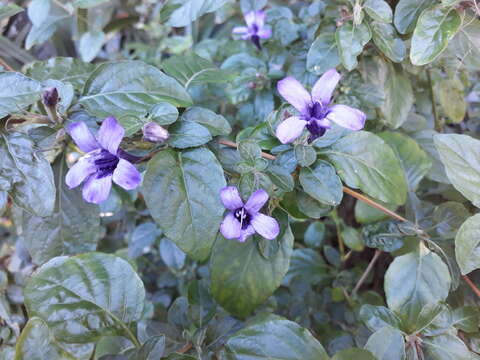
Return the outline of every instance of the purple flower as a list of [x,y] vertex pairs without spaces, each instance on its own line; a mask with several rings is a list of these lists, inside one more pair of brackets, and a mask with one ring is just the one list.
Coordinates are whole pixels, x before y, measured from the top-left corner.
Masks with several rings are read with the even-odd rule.
[[353,130],[361,130],[364,126],[366,116],[362,111],[345,105],[330,105],[332,93],[340,79],[340,74],[334,69],[330,69],[322,75],[313,87],[311,94],[302,86],[302,84],[292,77],[287,77],[277,83],[277,88],[280,94],[293,106],[300,112],[300,116],[293,116],[288,118],[279,125],[276,130],[276,137],[284,144],[292,142],[299,137],[305,127],[311,133],[307,141],[310,143],[325,133],[331,126],[332,121],[343,127]]
[[249,40],[260,50],[261,48],[260,43],[260,39],[266,39],[271,37],[271,29],[267,26],[265,26],[265,11],[251,11],[245,15],[245,21],[247,26],[234,27],[232,32],[235,34],[242,34],[241,38],[245,40]]
[[166,141],[169,137],[169,133],[166,129],[154,122],[147,122],[142,128],[143,136],[143,140],[155,143],[159,142],[160,143]]
[[108,117],[103,122],[98,132],[96,137],[90,132],[87,126],[84,122],[76,122],[71,124],[67,130],[79,148],[86,153],[70,169],[66,175],[66,183],[69,188],[75,188],[85,181],[83,189],[83,197],[85,201],[98,204],[106,200],[110,192],[112,184],[112,180],[121,187],[127,190],[131,190],[135,188],[140,184],[141,176],[133,164],[125,159],[124,152],[118,148],[125,132],[114,117]]
[[262,189],[258,190],[253,193],[245,204],[244,204],[236,187],[230,186],[222,189],[220,195],[224,206],[230,211],[224,219],[220,227],[220,230],[223,236],[228,239],[238,239],[238,241],[243,242],[250,236],[256,233],[269,240],[276,238],[280,230],[278,222],[272,217],[259,213],[260,210],[268,200],[268,195],[266,191]]

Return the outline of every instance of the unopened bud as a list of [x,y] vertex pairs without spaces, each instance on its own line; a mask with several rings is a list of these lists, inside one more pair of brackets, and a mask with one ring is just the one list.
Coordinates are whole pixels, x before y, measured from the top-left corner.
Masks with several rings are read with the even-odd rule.
[[44,105],[51,108],[56,106],[59,98],[57,89],[54,87],[50,88],[46,88],[42,94],[42,101]]
[[169,134],[167,130],[161,126],[154,122],[148,122],[142,127],[144,141],[145,140],[151,142],[157,143],[158,142],[162,142],[166,141],[169,137]]

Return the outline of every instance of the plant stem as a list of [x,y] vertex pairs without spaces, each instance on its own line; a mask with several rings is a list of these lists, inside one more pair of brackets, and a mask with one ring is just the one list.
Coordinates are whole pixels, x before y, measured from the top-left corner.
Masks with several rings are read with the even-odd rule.
[[4,67],[7,71],[16,71],[1,58],[0,59],[0,65]]
[[442,132],[443,125],[437,111],[437,109],[434,92],[434,88],[432,79],[431,74],[431,69],[427,69],[427,76],[429,84],[430,90],[430,94],[432,105],[432,109],[434,117],[435,130],[439,132]]
[[373,268],[374,265],[378,259],[382,252],[380,250],[376,250],[366,269],[358,281],[354,288],[351,295],[355,295]]
[[480,298],[480,290],[467,275],[462,275],[462,277],[464,280],[469,286],[476,295]]
[[335,224],[337,235],[337,237],[341,259],[342,262],[345,261],[345,247],[341,234],[341,220],[338,215],[338,214],[335,208],[331,213],[330,215]]

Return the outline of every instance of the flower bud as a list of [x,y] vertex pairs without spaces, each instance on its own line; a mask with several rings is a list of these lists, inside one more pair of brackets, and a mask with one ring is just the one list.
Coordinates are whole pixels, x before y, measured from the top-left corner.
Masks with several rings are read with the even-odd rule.
[[42,101],[44,105],[51,108],[56,106],[58,102],[59,98],[57,89],[54,87],[50,88],[46,88],[42,94]]
[[156,143],[157,142],[162,142],[166,141],[169,137],[169,135],[168,131],[161,126],[154,122],[149,122],[144,125],[142,129],[143,133],[143,138],[147,141]]

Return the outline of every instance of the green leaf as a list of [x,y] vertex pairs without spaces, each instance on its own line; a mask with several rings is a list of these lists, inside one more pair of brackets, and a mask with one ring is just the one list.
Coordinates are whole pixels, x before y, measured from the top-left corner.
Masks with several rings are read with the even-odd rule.
[[279,212],[273,215],[280,223],[282,231],[276,240],[267,240],[278,248],[274,254],[267,258],[260,253],[258,244],[259,240],[256,236],[248,238],[244,243],[233,240],[229,240],[219,235],[215,244],[210,262],[210,266],[212,293],[216,301],[224,308],[234,315],[243,318],[247,316],[259,305],[266,301],[280,285],[282,280],[288,269],[293,243],[293,235],[288,224],[288,219],[283,214],[280,218]]
[[183,27],[188,25],[197,19],[204,14],[209,13],[215,11],[221,7],[225,4],[231,0],[182,0],[180,7],[173,11],[167,24],[174,27]]
[[480,155],[480,141],[467,135],[449,134],[439,134],[434,136],[434,142],[446,171],[448,178],[454,187],[476,206],[480,208],[480,165],[478,162]]
[[342,350],[336,353],[331,359],[332,360],[353,360],[351,359],[360,360],[377,360],[370,351],[362,349],[356,348],[349,348],[351,349]]
[[53,214],[47,217],[36,216],[27,212],[17,213],[15,223],[18,235],[22,237],[27,248],[32,257],[34,263],[41,264],[56,256],[65,255],[72,255],[95,250],[100,236],[100,215],[98,206],[84,202],[80,189],[69,189],[64,182],[67,169],[62,157],[55,165],[55,178],[58,191]]
[[[389,216],[383,212],[361,201],[357,201],[355,205],[354,214],[355,212],[355,220],[362,224],[367,224],[384,220],[389,218]],[[385,203],[379,200],[375,200],[390,210],[395,211],[398,206]]]
[[399,318],[389,309],[383,306],[375,306],[368,304],[361,306],[359,314],[360,318],[371,331],[375,332],[380,330],[386,327],[396,328],[400,328],[401,322]]
[[397,66],[388,64],[387,67],[387,72],[384,85],[385,101],[381,107],[381,111],[387,125],[392,128],[395,129],[401,126],[408,118],[409,113],[413,105],[414,101],[413,91],[411,82],[403,70]]
[[461,339],[454,335],[447,333],[436,336],[422,339],[422,346],[426,358],[434,360],[472,360],[472,353],[468,349],[464,342]]
[[382,328],[371,335],[364,347],[372,353],[377,360],[402,360],[406,359],[404,338],[401,332],[397,329],[388,326]]
[[150,247],[155,242],[157,238],[161,233],[153,222],[146,222],[137,226],[133,231],[129,240],[128,249],[128,256],[133,259],[134,259],[142,255],[144,251],[144,249]]
[[340,60],[334,34],[327,32],[322,32],[315,40],[312,44],[307,54],[306,66],[308,71],[320,75],[329,69],[334,68],[340,64]]
[[329,276],[329,267],[318,253],[318,252],[312,249],[304,248],[306,249],[296,249],[294,250],[290,260],[290,266],[286,275],[283,281],[284,284],[291,284],[291,282],[300,280],[310,284],[317,284]]
[[315,221],[310,224],[306,230],[304,236],[304,243],[309,247],[316,248],[321,247],[325,237],[326,233],[326,225],[322,222]]
[[176,244],[167,238],[162,238],[159,249],[162,260],[167,266],[173,269],[177,270],[181,270],[185,263],[186,258],[186,254],[179,248],[178,248]]
[[451,201],[446,201],[435,208],[433,215],[434,226],[436,231],[442,238],[447,239],[453,239],[457,233],[461,225],[470,217],[470,213],[466,207],[462,204],[457,202]]
[[28,281],[24,291],[25,304],[31,317],[38,316],[46,322],[57,340],[76,343],[93,342],[106,335],[125,335],[130,334],[129,326],[140,319],[144,305],[145,293],[142,281],[128,262],[116,256],[100,253],[89,253],[68,258],[64,256],[52,259],[37,270]]
[[349,22],[337,28],[335,35],[336,42],[338,49],[341,61],[345,68],[350,71],[356,68],[358,64],[357,57],[362,52],[363,48],[372,37],[369,27],[364,24],[356,26]]
[[317,155],[315,149],[311,146],[299,144],[297,144],[294,149],[295,153],[295,157],[299,165],[307,167],[311,165],[316,161]]
[[306,193],[315,199],[325,204],[334,206],[340,204],[343,197],[342,183],[336,172],[334,167],[330,164],[322,160],[319,160],[310,167],[303,167],[300,172],[299,179],[301,185]]
[[107,2],[111,0],[74,0],[73,4],[71,4],[75,7],[87,9]]
[[438,255],[421,246],[420,250],[397,257],[393,261],[386,272],[384,288],[385,290],[387,303],[390,309],[399,314],[410,323],[417,320],[420,313],[425,305],[438,302],[445,300],[448,295],[450,289],[451,279],[448,268]]
[[411,32],[414,30],[417,19],[423,10],[437,2],[434,0],[400,0],[397,4],[395,8],[394,19],[394,24],[398,31],[402,34],[406,34]]
[[78,359],[62,348],[52,335],[46,323],[41,319],[37,317],[31,317],[27,323],[20,336],[16,345],[16,350],[14,360],[24,360],[28,359],[33,360],[74,360]]
[[328,159],[336,168],[338,174],[348,186],[360,189],[372,197],[388,203],[397,204],[402,204],[406,201],[407,184],[401,166],[392,149],[379,137],[371,133],[363,131],[360,131],[351,133],[337,141],[330,148],[322,149],[321,154],[325,155]]
[[178,111],[176,107],[166,102],[160,102],[152,107],[147,113],[142,116],[129,116],[129,115],[121,117],[118,120],[125,130],[125,136],[130,136],[134,134],[142,128],[146,124],[151,121],[158,123],[160,125],[168,125],[173,123],[177,120],[178,116]]
[[467,69],[477,71],[480,67],[480,20],[471,17],[467,15],[463,22],[462,29],[457,34],[449,43],[450,50],[461,62]]
[[480,309],[475,306],[463,306],[452,311],[452,316],[453,324],[456,328],[461,330],[467,333],[473,333],[477,332],[479,326],[480,320]]
[[77,59],[65,57],[55,57],[57,58],[52,58],[46,61],[37,61],[28,65],[27,70],[27,75],[36,80],[41,81],[52,79],[71,83],[78,89],[82,88],[90,74],[96,67],[92,64],[83,62]]
[[386,1],[382,0],[366,0],[363,5],[363,7],[369,16],[373,18],[374,20],[379,21],[385,23],[391,23],[393,15],[392,10],[390,6]]
[[162,69],[169,75],[175,78],[187,88],[192,85],[207,83],[221,83],[231,81],[233,78],[230,72],[218,68],[210,61],[199,56],[191,51],[186,54],[171,57],[162,63]]
[[232,131],[231,127],[228,121],[221,115],[219,115],[212,111],[201,107],[189,107],[182,115],[182,119],[186,121],[190,121],[195,122],[207,128],[212,136],[227,135]]
[[18,13],[23,11],[23,8],[13,3],[8,3],[10,4],[1,4],[0,7],[0,20],[2,20],[10,17]]
[[324,348],[311,334],[307,329],[303,328],[296,323],[275,315],[264,315],[253,319],[248,323],[246,327],[239,331],[229,338],[226,344],[227,359],[232,360],[247,360],[251,359],[266,360],[274,359],[277,360],[289,360],[293,359],[312,360],[328,360],[329,358]]
[[480,214],[476,214],[465,221],[460,228],[455,238],[455,253],[457,262],[463,275],[467,274],[474,270],[480,268]]
[[432,167],[430,171],[427,175],[427,178],[442,183],[451,184],[446,174],[445,168],[440,158],[440,156],[434,142],[434,137],[438,134],[435,130],[426,129],[409,134],[421,147],[429,156],[432,163]]
[[102,31],[90,31],[85,33],[80,37],[79,46],[79,52],[81,57],[84,62],[89,62],[93,60],[97,56],[106,40],[106,34]]
[[40,83],[19,73],[13,72],[0,73],[0,82],[2,85],[0,88],[0,118],[4,117],[9,114],[21,112],[25,108],[40,99],[41,87]]
[[363,250],[365,246],[363,239],[360,233],[357,229],[354,228],[349,226],[345,226],[342,230],[341,233],[341,237],[347,247],[354,251],[363,251]]
[[145,341],[140,348],[128,350],[124,353],[128,356],[128,360],[157,360],[162,358],[165,350],[165,335],[157,335],[159,336],[154,336]]
[[12,132],[7,136],[0,134],[0,158],[2,161],[0,164],[0,189],[8,191],[17,205],[26,210],[38,216],[42,217],[51,215],[54,209],[55,197],[56,192],[52,168],[47,160],[43,157],[41,153],[35,152],[33,141],[25,135],[16,132]]
[[446,48],[449,42],[455,35],[459,29],[461,24],[461,17],[455,9],[447,9],[439,7],[435,7],[424,10],[420,16],[417,25],[413,34],[410,53],[410,59],[413,64],[418,66],[428,64],[437,58]]
[[399,158],[407,180],[408,186],[410,191],[414,191],[417,189],[418,185],[423,178],[429,171],[431,167],[431,162],[428,156],[413,139],[400,133],[388,132],[383,132],[378,135],[389,145],[390,145]]
[[179,152],[167,150],[162,151],[149,161],[143,182],[142,191],[152,216],[168,238],[175,242],[180,248],[195,259],[202,260],[207,258],[214,242],[224,213],[224,208],[220,201],[220,191],[226,184],[222,168],[215,156],[208,150],[204,148],[198,148]]
[[281,166],[271,164],[267,169],[268,174],[273,183],[281,189],[285,191],[293,191],[295,183],[293,178],[291,174],[288,170]]
[[438,87],[438,98],[444,112],[449,118],[453,123],[459,123],[463,121],[466,113],[467,107],[465,99],[465,94],[464,87],[460,79],[457,76],[453,77],[440,80]]
[[405,57],[406,53],[406,49],[403,41],[397,34],[395,29],[392,25],[380,22],[374,21],[371,24],[372,33],[372,37],[375,44],[386,56],[394,62],[401,62]]
[[176,106],[187,106],[191,105],[190,97],[183,87],[174,79],[164,74],[156,68],[139,61],[120,61],[101,64],[90,76],[86,82],[83,93],[79,101],[87,110],[90,114],[99,117],[114,116],[118,118],[127,115],[142,116],[154,105],[162,101],[166,101]]
[[212,137],[210,133],[207,128],[195,122],[191,121],[180,120],[171,126],[168,130],[170,134],[170,138],[168,139],[168,143],[173,147],[181,149],[200,146],[212,140]]

